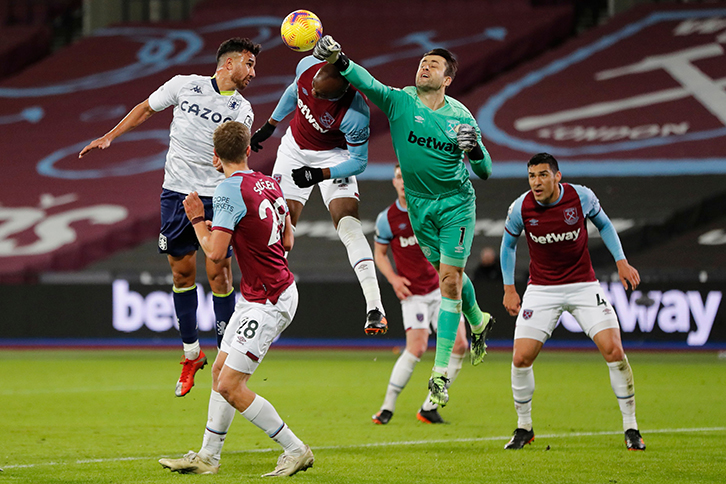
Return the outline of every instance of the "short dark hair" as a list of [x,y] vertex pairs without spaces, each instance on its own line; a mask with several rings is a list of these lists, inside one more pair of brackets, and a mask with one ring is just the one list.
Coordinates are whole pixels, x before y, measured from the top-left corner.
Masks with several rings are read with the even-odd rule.
[[548,164],[551,170],[556,174],[559,170],[558,162],[552,155],[548,153],[543,152],[533,155],[526,165],[529,167],[541,164]]
[[214,132],[213,137],[214,148],[217,155],[222,161],[237,163],[245,159],[251,136],[250,131],[244,124],[236,121],[229,121],[218,126]]
[[423,57],[434,55],[442,57],[447,61],[447,67],[444,74],[454,79],[458,68],[458,62],[456,58],[453,53],[448,50],[444,48],[435,48],[425,53]]
[[246,38],[234,37],[236,38],[231,38],[223,42],[219,47],[216,56],[217,64],[219,64],[220,59],[226,54],[232,52],[238,52],[240,53],[246,51],[256,56],[258,55],[261,50],[261,44],[254,44],[250,39]]

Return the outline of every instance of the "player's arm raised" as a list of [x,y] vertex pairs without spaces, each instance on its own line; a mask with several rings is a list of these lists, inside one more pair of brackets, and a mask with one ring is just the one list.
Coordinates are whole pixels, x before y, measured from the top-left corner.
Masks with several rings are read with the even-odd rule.
[[336,66],[344,77],[355,87],[366,95],[368,99],[381,109],[390,119],[394,113],[389,111],[393,108],[393,104],[390,100],[391,96],[400,91],[392,88],[382,83],[373,77],[366,69],[352,61],[341,51],[340,45],[331,36],[326,35],[317,43],[312,53],[317,59],[324,60]]
[[286,88],[270,118],[251,137],[250,144],[252,151],[257,152],[263,148],[262,143],[272,136],[278,124],[295,109],[297,98],[296,90],[298,85],[294,82]]
[[191,192],[185,199],[183,203],[186,214],[193,226],[198,240],[206,256],[215,263],[219,263],[227,258],[227,254],[231,239],[231,234],[227,232],[219,230],[211,231],[211,222],[204,219],[204,207],[203,203],[196,192]]
[[110,131],[103,136],[93,141],[82,149],[78,156],[81,158],[94,149],[105,149],[109,147],[113,140],[125,133],[137,127],[151,117],[156,112],[149,106],[149,100],[147,99],[136,106]]

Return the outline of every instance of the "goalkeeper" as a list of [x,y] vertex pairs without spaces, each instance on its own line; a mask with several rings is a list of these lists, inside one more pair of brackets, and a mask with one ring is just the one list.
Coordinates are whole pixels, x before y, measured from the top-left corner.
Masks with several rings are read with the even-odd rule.
[[490,314],[482,312],[477,304],[473,285],[463,271],[471,248],[476,220],[475,193],[463,160],[465,152],[474,171],[481,179],[488,179],[492,172],[492,160],[482,143],[475,119],[463,104],[444,94],[456,74],[457,60],[448,50],[441,48],[434,49],[424,54],[419,64],[414,85],[399,89],[386,86],[371,76],[368,71],[348,59],[341,51],[340,45],[329,36],[324,36],[316,46],[312,55],[336,66],[348,81],[386,114],[389,120],[393,146],[401,168],[411,224],[423,253],[439,274],[442,301],[439,313],[435,362],[429,384],[431,402],[444,406],[448,400],[448,380],[447,370],[462,311],[472,329],[471,362],[475,365],[481,363],[486,352],[485,340],[494,322]]

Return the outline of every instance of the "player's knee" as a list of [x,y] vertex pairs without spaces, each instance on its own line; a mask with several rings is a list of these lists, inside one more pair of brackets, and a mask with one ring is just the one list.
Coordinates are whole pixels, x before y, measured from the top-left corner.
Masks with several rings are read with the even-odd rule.
[[616,345],[618,346],[613,346],[602,350],[603,356],[607,363],[617,362],[621,361],[625,359],[625,354],[624,350],[622,346]]
[[227,294],[232,291],[232,287],[231,272],[221,271],[213,274],[209,274],[208,278],[212,292],[218,295],[223,295]]
[[234,394],[236,387],[232,381],[223,377],[220,377],[217,382],[217,391],[223,398],[229,402],[233,401]]
[[460,299],[461,295],[462,281],[461,275],[455,272],[451,272],[442,275],[440,281],[440,286],[442,295],[451,299]]
[[533,355],[524,354],[515,352],[513,356],[513,365],[517,368],[526,368],[532,366],[536,357]]
[[409,343],[405,349],[419,360],[425,352],[427,348],[427,342],[417,342],[415,343]]
[[337,232],[340,239],[345,245],[347,245],[357,238],[364,237],[360,220],[351,216],[344,216],[339,221],[337,227]]
[[[218,387],[220,374],[223,366],[225,364],[215,361],[212,367],[213,386],[217,386]],[[216,390],[219,391],[218,389]]]
[[452,353],[455,354],[460,355],[460,356],[465,354],[468,349],[468,343],[465,341],[461,341],[457,339],[452,350]]

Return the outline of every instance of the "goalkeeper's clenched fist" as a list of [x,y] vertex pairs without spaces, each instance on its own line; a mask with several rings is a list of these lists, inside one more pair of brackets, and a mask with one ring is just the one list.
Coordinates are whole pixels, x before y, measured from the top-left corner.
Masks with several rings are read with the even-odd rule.
[[324,35],[316,44],[313,50],[313,56],[320,60],[324,60],[332,64],[336,62],[341,52],[341,45],[333,39],[330,35]]

